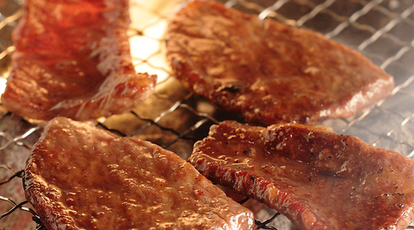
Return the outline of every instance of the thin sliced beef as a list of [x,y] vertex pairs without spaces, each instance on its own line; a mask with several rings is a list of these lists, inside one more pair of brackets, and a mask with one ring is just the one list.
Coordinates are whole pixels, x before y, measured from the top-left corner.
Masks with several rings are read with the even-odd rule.
[[371,146],[356,137],[336,134],[325,127],[314,127],[295,124],[287,124],[273,125],[266,128],[251,126],[231,121],[226,121],[212,128],[209,136],[196,144],[192,155],[189,160],[201,173],[214,182],[231,187],[237,192],[253,197],[285,215],[302,230],[315,229],[333,230],[338,229],[368,229],[372,230],[391,229],[404,229],[412,221],[414,202],[414,161],[399,153]]
[[290,27],[271,19],[260,20],[257,16],[247,14],[227,8],[216,1],[195,1],[191,2],[170,21],[167,33],[167,56],[175,76],[192,91],[209,99],[218,106],[228,110],[242,113],[246,121],[269,125],[281,122],[312,123],[320,120],[354,115],[381,99],[390,95],[394,85],[393,78],[361,54],[334,41],[326,39],[323,35],[308,30]]
[[36,144],[25,168],[24,185],[27,199],[35,208],[45,226],[50,229],[190,229],[253,229],[253,215],[250,211],[234,201],[197,171],[193,166],[175,154],[151,143],[128,137],[119,137],[107,131],[65,118],[58,117],[48,122],[39,140]]
[[13,38],[15,50],[12,56],[12,68],[5,92],[2,97],[2,104],[12,112],[23,117],[38,120],[48,120],[57,116],[64,116],[79,120],[87,120],[124,112],[133,108],[151,94],[155,85],[156,76],[145,73],[136,73],[132,64],[127,30],[129,25],[128,0],[76,0],[72,1],[62,0],[49,1],[45,0],[26,0],[24,7],[24,13],[13,33]]

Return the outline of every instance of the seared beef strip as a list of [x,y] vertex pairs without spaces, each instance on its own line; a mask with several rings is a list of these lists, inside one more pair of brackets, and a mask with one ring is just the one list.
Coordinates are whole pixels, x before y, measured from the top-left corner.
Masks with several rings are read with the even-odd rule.
[[57,116],[64,116],[79,120],[88,120],[123,112],[130,110],[147,98],[152,92],[155,85],[156,76],[145,73],[136,73],[131,61],[130,46],[127,31],[129,23],[128,0],[76,0],[72,1],[62,0],[49,1],[45,0],[26,0],[24,7],[24,13],[13,33],[13,39],[15,50],[12,56],[12,68],[5,92],[2,97],[2,104],[12,112],[23,117],[38,120],[48,120]]
[[228,110],[242,113],[246,121],[269,125],[281,122],[312,123],[328,118],[347,117],[358,113],[379,100],[389,96],[394,87],[393,78],[360,53],[310,30],[289,27],[272,19],[261,20],[255,15],[251,15],[240,12],[213,1],[197,1],[192,1],[170,21],[167,33],[167,56],[175,76],[192,91],[209,99],[218,106]]
[[414,202],[414,161],[401,154],[372,146],[353,136],[336,134],[326,127],[315,127],[296,124],[287,124],[273,125],[266,128],[251,126],[231,121],[226,121],[212,128],[209,136],[196,144],[192,155],[189,160],[201,173],[214,182],[231,187],[236,191],[256,199],[285,215],[302,230],[315,229],[337,230],[350,229],[368,229],[372,230],[389,229],[404,229],[412,221]]
[[134,138],[120,137],[107,131],[65,118],[58,117],[50,121],[46,126],[40,139],[36,144],[25,168],[24,185],[27,199],[36,210],[45,226],[49,229],[202,229],[253,229],[253,213],[228,197],[218,188],[203,176],[191,165],[177,155],[154,144]]

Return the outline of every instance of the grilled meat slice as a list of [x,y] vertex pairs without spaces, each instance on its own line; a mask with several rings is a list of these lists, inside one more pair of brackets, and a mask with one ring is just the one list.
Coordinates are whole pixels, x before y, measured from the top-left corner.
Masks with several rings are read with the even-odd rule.
[[232,187],[237,192],[247,195],[265,203],[269,207],[275,209],[286,216],[302,230],[315,229],[369,229],[373,230],[388,229],[403,229],[412,221],[414,202],[414,161],[399,153],[371,146],[357,137],[336,134],[326,127],[314,127],[295,124],[287,124],[273,125],[266,128],[250,126],[232,121],[226,121],[212,128],[209,136],[196,144],[192,155],[189,160],[206,177],[219,184]]
[[35,208],[47,229],[253,229],[253,215],[250,211],[234,201],[197,171],[194,167],[175,154],[151,143],[128,137],[119,137],[107,131],[65,118],[59,117],[48,122],[39,140],[36,144],[25,168],[24,185],[27,199]]
[[52,1],[42,0],[26,0],[24,7],[24,13],[13,33],[13,38],[15,50],[12,56],[12,68],[5,92],[2,97],[2,102],[5,107],[12,112],[23,117],[38,120],[48,120],[57,116],[64,116],[79,120],[88,120],[128,111],[144,100],[152,93],[156,80],[156,76],[145,73],[136,73],[132,64],[128,37],[127,32],[129,21],[128,0],[90,0],[78,1],[56,0]]
[[174,16],[169,24],[167,35],[167,57],[175,76],[192,91],[209,99],[218,106],[228,110],[242,113],[246,121],[269,125],[281,122],[314,123],[320,120],[354,115],[381,99],[390,95],[394,85],[393,77],[374,64],[360,53],[310,30],[289,27],[272,19],[260,20],[257,16],[247,14],[228,8],[215,1],[196,1],[191,2]]

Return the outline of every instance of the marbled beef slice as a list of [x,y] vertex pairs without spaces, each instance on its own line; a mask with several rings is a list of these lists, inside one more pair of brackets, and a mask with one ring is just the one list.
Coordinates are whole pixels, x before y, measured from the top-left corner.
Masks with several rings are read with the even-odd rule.
[[129,39],[127,32],[130,20],[129,15],[129,0],[124,0],[27,0],[24,5],[23,15],[12,34],[15,50],[12,56],[12,66],[5,91],[2,97],[2,105],[12,112],[22,117],[34,120],[49,120],[57,116],[63,116],[78,120],[91,120],[129,111],[142,102],[153,93],[157,76],[144,73],[136,73],[131,59]]
[[25,169],[24,184],[27,200],[32,204],[48,230],[103,229],[228,229],[253,229],[253,213],[228,197],[218,188],[203,176],[191,165],[175,154],[151,143],[134,138],[120,137],[107,131],[65,118],[59,117],[50,121],[46,126],[29,159]]
[[401,154],[372,146],[353,136],[336,134],[326,127],[320,126],[314,127],[295,124],[287,124],[273,125],[266,128],[251,126],[231,121],[226,121],[212,128],[209,136],[196,144],[192,155],[189,160],[200,172],[215,183],[231,187],[237,192],[254,198],[285,215],[302,230],[319,229],[329,230],[358,229],[380,230],[385,229],[405,229],[412,220],[414,203],[414,161]]
[[289,27],[272,19],[261,20],[255,15],[246,14],[213,1],[196,1],[189,2],[187,6],[178,12],[169,24],[166,36],[167,42],[167,50],[166,55],[175,76],[192,91],[209,99],[219,107],[242,114],[248,122],[269,125],[283,122],[312,123],[329,118],[347,117],[358,113],[380,100],[391,95],[394,85],[393,77],[374,64],[360,53],[332,40],[327,39],[321,34],[305,29]]

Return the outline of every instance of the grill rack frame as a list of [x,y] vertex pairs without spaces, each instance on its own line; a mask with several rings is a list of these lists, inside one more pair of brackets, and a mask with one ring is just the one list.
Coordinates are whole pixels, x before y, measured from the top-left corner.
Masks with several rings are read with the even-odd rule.
[[[414,111],[409,108],[401,109],[397,106],[392,106],[396,100],[398,106],[405,101],[400,98],[407,99],[410,103],[414,102],[414,70],[408,63],[409,58],[414,56],[414,34],[409,38],[402,36],[396,28],[403,24],[402,28],[414,28],[414,0],[401,1],[391,0],[355,0],[349,1],[356,8],[347,14],[342,15],[332,6],[341,1],[326,0],[217,0],[228,6],[250,13],[256,13],[261,18],[272,18],[294,27],[303,27],[315,30],[322,33],[328,38],[336,40],[359,51],[396,78],[396,86],[390,99],[385,99],[358,115],[350,118],[331,119],[320,123],[333,127],[335,132],[358,136],[365,141],[376,146],[400,152],[410,158],[414,158],[414,131],[409,131],[414,125]],[[112,121],[114,116],[96,121],[94,125],[125,136],[139,136],[154,127],[160,131],[176,137],[165,140],[157,138],[154,142],[170,150],[177,150],[173,145],[184,141],[187,146],[201,138],[199,134],[193,134],[200,132],[202,136],[206,136],[209,126],[223,120],[222,113],[203,99],[182,88],[184,93],[180,96],[164,94],[157,91],[154,95],[154,100],[165,100],[168,106],[152,117],[140,113],[139,109],[134,110],[127,114],[121,116],[139,120],[140,127],[132,132],[125,131],[117,127],[116,122]],[[133,57],[134,64],[138,71],[144,66],[156,72],[166,77],[157,83],[157,90],[175,81],[167,66],[152,61],[163,55],[163,37],[153,36],[150,31],[160,23],[165,23],[177,10],[185,5],[186,1],[179,0],[171,1],[175,6],[166,12],[150,6],[143,1],[131,1],[131,7],[136,7],[148,12],[154,16],[149,22],[137,27],[131,27],[130,33],[131,39],[144,37],[161,45],[146,57]],[[23,12],[18,8],[22,4],[22,0],[10,0],[6,6],[0,6],[0,66],[3,67],[0,79],[6,79],[10,58],[14,48],[10,41],[10,32]],[[29,152],[40,132],[42,127],[37,124],[22,120],[28,127],[22,133],[12,134],[0,129],[0,153],[11,148],[22,148]],[[6,212],[0,214],[0,227],[3,220],[12,213],[22,211],[32,213],[37,229],[43,229],[33,209],[24,200],[19,203],[8,197],[4,197],[0,195],[0,202],[8,202],[12,207]],[[191,124],[182,129],[173,128],[163,121],[169,116],[181,110],[192,115]],[[21,169],[15,172],[6,162],[0,162],[0,170],[13,172],[12,176],[0,178],[0,187],[21,178]],[[260,229],[275,229],[273,220],[275,216],[272,212],[267,219],[257,220]],[[11,119],[16,119],[14,115],[0,108],[1,113],[0,124]],[[325,17],[330,17],[335,25],[324,27],[317,23]],[[369,20],[368,14],[383,15],[380,19],[386,22],[378,23]],[[361,40],[348,37],[357,32],[368,36]],[[378,130],[372,129],[385,121],[392,123]],[[393,49],[381,48],[388,41]],[[298,8],[296,13],[291,10],[294,6]],[[378,117],[377,122],[368,122]],[[414,229],[413,225],[406,229]],[[200,104],[207,108],[201,109]],[[185,154],[180,154],[185,158]]]

